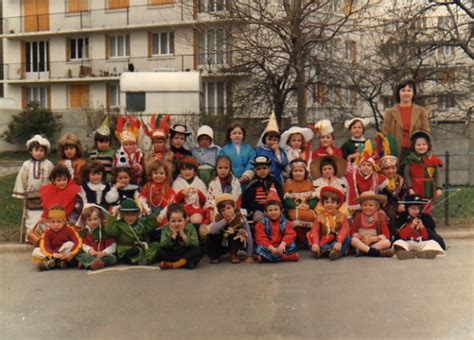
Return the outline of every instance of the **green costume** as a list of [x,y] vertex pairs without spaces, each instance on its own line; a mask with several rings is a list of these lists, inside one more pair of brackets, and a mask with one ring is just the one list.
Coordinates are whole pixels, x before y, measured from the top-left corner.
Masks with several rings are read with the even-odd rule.
[[178,253],[183,252],[186,248],[195,247],[199,247],[199,240],[197,232],[192,224],[187,224],[184,230],[187,240],[185,244],[179,237],[179,236],[174,239],[172,237],[172,232],[169,226],[165,226],[162,231],[161,236],[160,244],[160,248],[174,253]]

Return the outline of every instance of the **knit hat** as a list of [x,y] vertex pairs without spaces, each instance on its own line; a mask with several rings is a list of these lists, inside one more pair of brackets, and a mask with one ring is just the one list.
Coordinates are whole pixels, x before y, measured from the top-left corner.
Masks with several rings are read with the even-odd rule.
[[323,136],[328,135],[334,132],[334,130],[333,128],[330,120],[324,119],[326,120],[321,120],[315,124],[314,125],[314,130],[319,133],[320,136]]
[[188,130],[187,129],[186,125],[180,124],[175,124],[169,129],[175,133],[178,133],[183,134],[186,136],[188,136],[192,134],[192,132]]
[[322,177],[321,169],[321,163],[326,160],[332,160],[334,163],[337,169],[334,169],[338,171],[336,171],[335,176],[339,177],[343,177],[346,171],[347,166],[347,162],[341,157],[334,155],[330,155],[332,156],[320,156],[316,157],[316,159],[311,162],[310,167],[310,172],[313,179],[319,178]]
[[179,168],[180,168],[184,165],[192,166],[193,168],[197,169],[199,168],[199,164],[197,160],[194,158],[190,156],[184,156],[179,162]]
[[271,164],[271,159],[265,156],[256,156],[255,159],[250,161],[251,164],[255,167],[258,165],[265,165],[270,166]]
[[214,136],[213,130],[210,126],[206,125],[204,125],[200,127],[197,132],[197,139],[198,141],[199,137],[204,135],[210,137],[212,141],[214,139],[213,134]]
[[423,199],[421,196],[417,195],[407,195],[404,200],[400,201],[398,201],[398,204],[413,205],[425,205],[429,203],[430,201],[426,199]]
[[384,195],[375,194],[375,192],[371,191],[365,191],[367,192],[363,192],[360,196],[356,198],[357,203],[362,203],[365,201],[370,200],[374,200],[378,202],[381,206],[385,205],[387,201],[387,197]]
[[296,126],[293,126],[287,130],[282,133],[280,141],[280,145],[281,147],[285,147],[291,135],[295,134],[299,134],[303,136],[305,142],[310,142],[314,135],[313,131],[309,128],[304,128]]
[[331,192],[336,194],[339,200],[338,206],[342,205],[344,203],[345,199],[344,194],[342,191],[335,187],[329,186],[325,186],[321,188],[320,193],[321,200],[322,198],[326,192]]
[[50,149],[50,142],[45,138],[40,135],[37,134],[27,141],[26,144],[27,149],[29,149],[31,144],[35,142],[44,147],[45,149],[46,147],[46,154]]
[[137,204],[133,199],[129,198],[127,198],[120,206],[119,211],[122,212],[139,212],[140,210]]
[[431,135],[429,132],[422,130],[418,130],[413,133],[410,138],[410,141],[413,142],[418,138],[425,138],[430,144],[432,137],[431,139]]
[[215,205],[218,206],[219,206],[219,204],[226,201],[230,201],[234,203],[235,205],[235,199],[231,194],[225,193],[223,194],[217,195],[215,198]]
[[368,118],[364,118],[356,117],[345,121],[344,125],[346,129],[350,129],[353,124],[360,121],[364,128],[370,124],[370,119]]

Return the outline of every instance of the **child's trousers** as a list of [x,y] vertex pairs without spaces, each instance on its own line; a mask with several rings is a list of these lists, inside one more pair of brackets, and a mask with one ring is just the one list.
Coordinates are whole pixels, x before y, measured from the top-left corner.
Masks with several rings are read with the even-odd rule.
[[232,236],[228,237],[227,241],[227,245],[223,245],[224,238],[221,232],[218,234],[208,234],[206,238],[207,248],[208,255],[210,259],[217,259],[222,256],[228,253],[233,253],[237,254],[238,250],[243,249],[245,244],[239,239],[235,240]]
[[99,260],[103,262],[105,266],[110,266],[116,263],[117,259],[115,255],[107,255],[100,258],[90,255],[83,251],[81,251],[76,257],[80,264],[82,264],[85,268],[89,268],[91,264],[95,261]]
[[413,251],[420,252],[428,250],[434,250],[438,252],[438,256],[444,256],[445,252],[437,242],[433,240],[422,241],[404,240],[398,240],[394,242],[393,246],[396,248],[400,248],[407,251]]
[[[73,241],[66,241],[60,248],[58,252],[58,253],[63,254],[67,254],[71,252],[75,245]],[[43,253],[39,247],[35,247],[32,253],[33,259],[40,260],[45,260],[49,259],[49,257],[43,254]]]
[[[258,255],[262,256],[266,262],[276,263],[278,262],[282,262],[281,256],[277,256],[272,253],[269,249],[263,246],[259,245],[258,244],[255,248],[255,253]],[[287,245],[286,249],[284,253],[285,255],[289,255],[296,252],[297,248],[295,242],[291,243],[293,244]]]
[[160,249],[157,254],[158,261],[175,262],[181,259],[186,259],[186,263],[185,268],[190,267],[192,268],[197,266],[203,256],[202,250],[198,247],[187,247],[189,248],[184,248],[178,252],[167,249]]

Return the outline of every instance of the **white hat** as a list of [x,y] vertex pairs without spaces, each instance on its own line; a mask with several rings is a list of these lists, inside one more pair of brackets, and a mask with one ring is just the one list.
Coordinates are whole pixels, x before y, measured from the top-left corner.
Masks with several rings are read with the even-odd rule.
[[330,120],[325,119],[318,122],[314,125],[315,130],[322,136],[328,135],[334,132],[334,130],[333,128]]
[[346,129],[350,129],[349,128],[353,123],[357,121],[361,122],[364,127],[364,128],[369,125],[371,121],[370,120],[369,118],[364,118],[356,117],[345,121],[344,125]]
[[197,132],[197,138],[198,140],[200,136],[205,135],[211,138],[212,141],[213,139],[213,130],[210,126],[206,125],[204,125],[200,127]]
[[283,132],[281,136],[280,145],[281,147],[285,147],[288,140],[291,135],[296,134],[301,134],[306,142],[308,142],[313,138],[314,134],[312,130],[308,128],[304,128],[296,126],[292,126],[294,127],[291,127],[287,130]]
[[26,142],[26,146],[29,150],[30,145],[35,142],[36,142],[41,146],[45,147],[47,153],[50,149],[50,142],[45,138],[40,135],[37,134]]

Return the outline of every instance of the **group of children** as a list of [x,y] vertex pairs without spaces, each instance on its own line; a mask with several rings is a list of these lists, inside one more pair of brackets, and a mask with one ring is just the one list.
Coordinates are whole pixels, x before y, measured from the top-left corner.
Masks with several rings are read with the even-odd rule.
[[[391,257],[394,253],[400,259],[417,258],[433,258],[444,255],[446,247],[442,238],[436,233],[434,220],[431,216],[432,202],[443,193],[439,185],[439,168],[443,163],[431,153],[431,136],[426,131],[418,131],[411,137],[412,153],[400,162],[394,139],[380,134],[373,141],[364,137],[367,120],[357,117],[345,123],[352,137],[339,148],[334,145],[334,132],[330,120],[323,120],[309,127],[292,127],[281,134],[273,116],[266,127],[256,149],[245,143],[245,127],[234,122],[227,130],[227,143],[221,148],[215,145],[213,131],[209,126],[201,126],[197,133],[197,146],[188,150],[185,145],[191,133],[184,124],[171,125],[170,116],[152,117],[148,123],[133,116],[118,116],[115,131],[121,147],[114,152],[112,135],[107,118],[94,135],[95,147],[85,160],[81,143],[74,134],[65,134],[59,140],[57,150],[60,160],[55,166],[45,158],[51,147],[47,139],[37,134],[26,143],[32,158],[24,163],[17,177],[13,197],[25,199],[25,222],[28,239],[34,244],[33,261],[39,270],[72,266],[93,270],[118,263],[146,265],[158,263],[161,268],[195,268],[206,251],[212,263],[218,263],[223,255],[229,254],[230,263],[299,261],[298,249],[310,249],[316,259],[325,256],[334,260],[351,253],[376,257]],[[143,152],[139,147],[140,130],[151,140],[150,150]],[[316,132],[319,137],[319,147],[311,152],[311,140]]]

